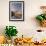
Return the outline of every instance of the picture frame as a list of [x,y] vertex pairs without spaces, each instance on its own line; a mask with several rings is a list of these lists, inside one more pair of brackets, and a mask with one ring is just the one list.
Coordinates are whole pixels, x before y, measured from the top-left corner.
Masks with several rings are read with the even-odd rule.
[[24,1],[9,1],[9,21],[24,21]]

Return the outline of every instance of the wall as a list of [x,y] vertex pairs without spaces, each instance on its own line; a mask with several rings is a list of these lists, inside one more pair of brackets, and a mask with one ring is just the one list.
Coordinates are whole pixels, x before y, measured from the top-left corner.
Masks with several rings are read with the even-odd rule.
[[[0,0],[0,33],[1,35],[4,34],[4,30],[6,25],[15,25],[16,26],[19,33],[18,33],[18,36],[21,36],[23,34],[24,36],[28,36],[28,37],[31,36],[32,34],[36,34],[36,29],[43,29],[43,30],[46,30],[45,28],[39,26],[39,24],[37,23],[37,21],[36,21],[35,17],[36,15],[41,13],[40,6],[42,6],[42,5],[46,5],[46,0],[23,0],[24,1],[24,16],[25,16],[25,20],[21,22],[21,21],[20,22],[17,22],[17,21],[9,21],[9,0]],[[20,0],[20,1],[22,1]],[[14,0],[13,0],[14,1]],[[17,1],[17,0],[16,0]],[[19,0],[18,0],[19,1]],[[40,37],[41,37],[41,36]]]

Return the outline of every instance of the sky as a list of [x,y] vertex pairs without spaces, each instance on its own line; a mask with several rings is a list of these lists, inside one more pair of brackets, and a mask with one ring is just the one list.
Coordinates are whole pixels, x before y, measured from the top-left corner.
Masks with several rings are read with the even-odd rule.
[[21,11],[22,13],[22,3],[20,2],[11,2],[10,5],[10,10],[13,11]]

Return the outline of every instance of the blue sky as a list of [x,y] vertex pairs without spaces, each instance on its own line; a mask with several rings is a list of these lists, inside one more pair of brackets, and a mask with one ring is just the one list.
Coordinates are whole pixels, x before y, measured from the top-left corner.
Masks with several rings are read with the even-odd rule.
[[22,3],[20,2],[11,2],[10,5],[10,9],[13,11],[21,11],[22,13]]

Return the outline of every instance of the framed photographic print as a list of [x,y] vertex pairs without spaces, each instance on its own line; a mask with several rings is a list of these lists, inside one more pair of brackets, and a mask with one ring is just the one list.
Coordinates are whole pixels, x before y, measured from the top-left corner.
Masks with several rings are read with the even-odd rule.
[[9,1],[9,21],[24,21],[24,1]]

